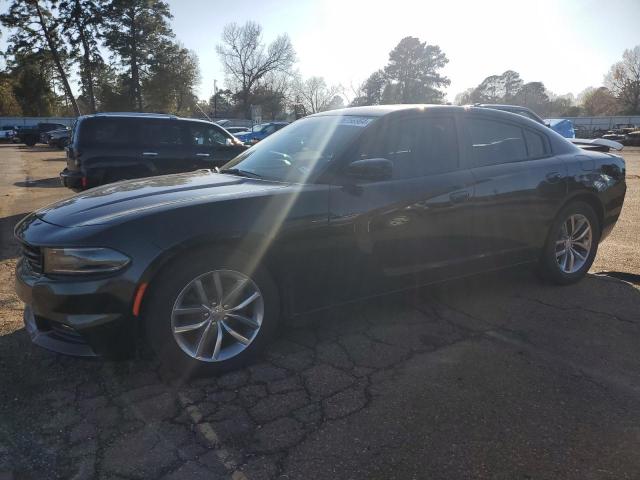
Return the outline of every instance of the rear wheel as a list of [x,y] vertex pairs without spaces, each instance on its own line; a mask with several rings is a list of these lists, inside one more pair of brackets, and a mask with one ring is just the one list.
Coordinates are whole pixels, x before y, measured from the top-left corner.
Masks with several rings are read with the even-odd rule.
[[577,282],[585,276],[594,261],[600,237],[600,228],[597,216],[591,206],[583,202],[573,202],[564,208],[557,217],[552,226],[540,260],[540,270],[545,278],[557,284],[569,284]]
[[145,327],[148,340],[162,363],[179,377],[185,379],[195,375],[218,373],[234,369],[252,360],[265,346],[276,327],[279,314],[279,302],[276,287],[267,272],[260,267],[252,268],[250,260],[237,255],[216,255],[209,257],[204,253],[183,258],[153,282],[149,305],[145,312]]

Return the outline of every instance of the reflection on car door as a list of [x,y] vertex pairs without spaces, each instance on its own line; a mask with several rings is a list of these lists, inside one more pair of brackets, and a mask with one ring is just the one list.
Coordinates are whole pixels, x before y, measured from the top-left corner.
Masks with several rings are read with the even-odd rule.
[[209,168],[220,167],[236,156],[239,152],[235,146],[230,144],[231,139],[222,129],[215,125],[202,122],[189,122],[187,127],[189,132],[189,156],[195,168]]
[[356,151],[349,153],[348,162],[368,158],[385,158],[393,162],[393,178],[384,181],[362,182],[352,185],[345,179],[346,186],[333,190],[330,199],[330,224],[335,251],[332,301],[338,301],[418,285],[456,274],[468,255],[468,244],[472,226],[471,213],[468,201],[472,195],[472,177],[469,171],[460,167],[456,122],[453,116],[423,113],[409,117],[392,119],[376,125],[365,134]]
[[141,161],[154,175],[158,175],[182,172],[193,170],[186,147],[186,133],[181,123],[177,120],[145,119],[140,126],[139,133],[140,157]]
[[486,267],[498,267],[536,258],[543,243],[557,207],[567,193],[567,170],[562,160],[551,155],[550,145],[545,135],[540,130],[524,128],[519,124],[493,120],[480,115],[468,115],[464,121],[465,148],[474,179],[475,195],[473,199],[474,213],[474,244],[480,254],[488,254]]

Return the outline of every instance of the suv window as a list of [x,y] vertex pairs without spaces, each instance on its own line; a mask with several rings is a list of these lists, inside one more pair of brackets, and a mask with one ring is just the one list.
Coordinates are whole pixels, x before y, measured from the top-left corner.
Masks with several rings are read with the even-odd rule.
[[472,164],[477,167],[519,161],[527,159],[527,150],[522,130],[519,126],[498,121],[472,117],[466,119],[466,130],[470,144],[470,155]]
[[139,137],[142,144],[164,146],[170,146],[183,145],[183,134],[181,125],[176,122],[170,121],[163,121],[144,121],[140,127]]
[[101,118],[82,122],[81,142],[85,145],[109,145],[113,146],[120,145],[127,145],[131,144],[133,136],[132,123],[124,119],[109,119]]
[[458,166],[458,154],[457,139],[454,121],[452,117],[416,117],[392,121],[383,125],[362,141],[360,148],[358,158],[385,158],[393,162],[393,178],[398,179],[442,173],[455,170]]
[[193,145],[212,146],[225,146],[228,138],[222,131],[222,130],[211,125],[196,123],[190,123],[188,126],[189,132],[189,136]]

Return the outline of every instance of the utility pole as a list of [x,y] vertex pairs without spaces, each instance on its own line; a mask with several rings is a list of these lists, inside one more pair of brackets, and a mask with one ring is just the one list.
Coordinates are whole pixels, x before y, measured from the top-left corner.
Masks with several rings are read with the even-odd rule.
[[217,80],[214,79],[214,116],[213,114],[214,120],[217,118]]

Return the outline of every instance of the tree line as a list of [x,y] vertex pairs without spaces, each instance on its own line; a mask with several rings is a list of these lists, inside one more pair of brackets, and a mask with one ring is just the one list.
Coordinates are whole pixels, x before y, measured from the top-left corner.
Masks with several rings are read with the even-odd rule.
[[[75,115],[100,111],[159,111],[188,113],[198,100],[194,92],[199,80],[199,69],[197,56],[177,41],[170,25],[172,16],[168,4],[159,0],[14,0],[0,17],[0,23],[12,30],[5,55],[6,67],[0,74],[0,114],[33,116],[62,115]],[[79,94],[75,95],[72,89],[72,71],[78,71]]]
[[[208,100],[198,100],[196,92],[201,79],[197,55],[179,43],[171,27],[172,15],[168,4],[161,0],[12,0],[0,18],[0,23],[11,30],[5,55],[6,65],[0,72],[0,115],[48,116],[53,115],[74,115],[104,111],[140,111],[172,113],[185,116],[250,117],[258,105],[262,119],[297,117],[340,107],[400,103],[445,103],[444,89],[451,81],[441,73],[449,60],[440,47],[410,36],[403,38],[389,54],[387,64],[370,74],[362,84],[355,86],[331,85],[321,76],[302,77],[296,68],[297,56],[290,38],[284,33],[268,44],[263,39],[262,27],[254,22],[227,24],[215,50],[226,75],[223,84]],[[487,77],[480,84],[457,95],[455,104],[500,103],[525,105],[543,116],[611,115],[640,113],[640,45],[624,52],[622,59],[611,67],[602,86],[586,90],[577,96],[552,94],[540,81],[526,82],[513,70]]]
[[630,114],[640,114],[640,45],[632,49],[625,50],[621,60],[613,65],[605,76],[603,86],[587,88],[576,96],[572,94],[556,95],[545,88],[544,83],[536,81],[524,83],[518,72],[508,70],[501,74],[491,75],[485,78],[478,86],[470,88],[456,96],[455,103],[461,105],[479,103],[506,104],[521,105],[530,108],[543,117],[604,116]]

